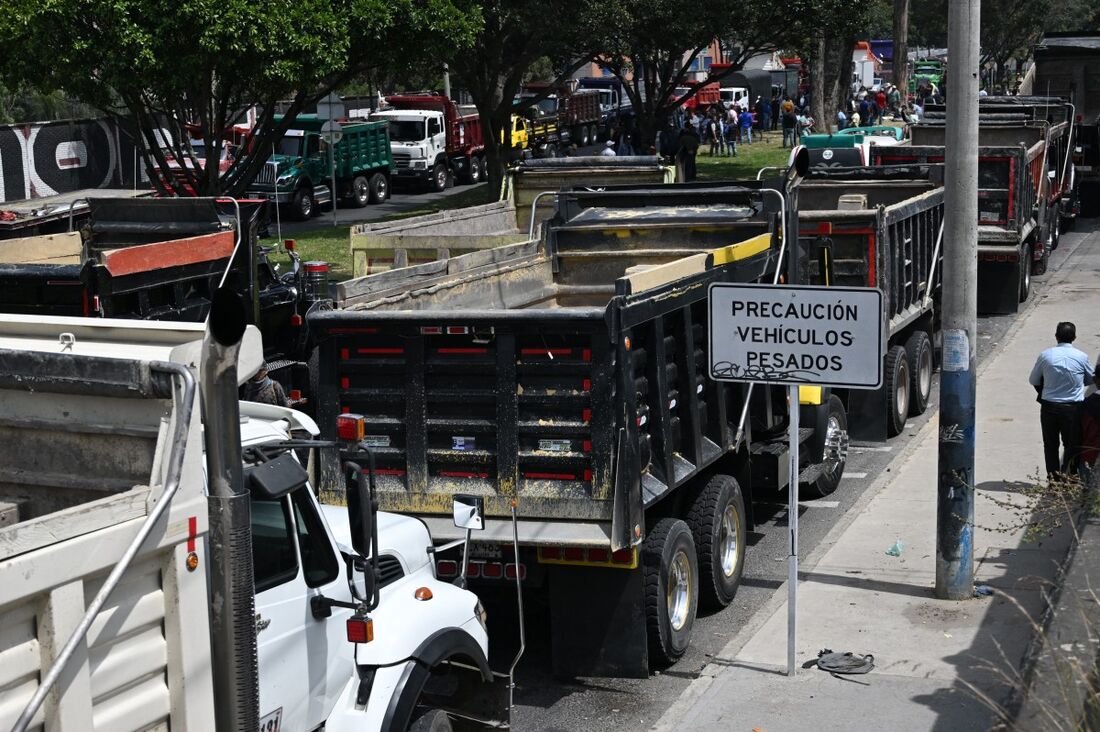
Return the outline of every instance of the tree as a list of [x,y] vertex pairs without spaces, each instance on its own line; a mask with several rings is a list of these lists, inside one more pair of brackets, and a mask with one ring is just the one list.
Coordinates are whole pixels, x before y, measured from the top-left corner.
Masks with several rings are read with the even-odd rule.
[[[689,4],[668,0],[610,0],[602,5],[607,33],[600,62],[619,79],[632,104],[643,147],[648,147],[675,110],[702,88],[740,69],[753,54],[776,48],[782,37],[784,3],[761,3],[744,0],[702,0]],[[688,82],[688,75],[698,68],[701,56],[719,38],[733,51],[727,57],[728,68],[707,73],[703,79]]]
[[[136,131],[135,138],[146,166],[164,181],[180,174],[197,193],[241,195],[264,163],[264,154],[242,155],[223,173],[218,164],[225,139],[254,104],[258,112],[250,150],[269,151],[304,107],[347,79],[371,69],[406,63],[407,48],[416,48],[427,57],[441,48],[470,42],[478,17],[452,0],[301,0],[280,4],[238,0],[5,0],[5,12],[0,15],[0,33],[10,48],[24,49],[0,58],[0,73],[13,87],[25,82],[42,89],[60,89],[110,115],[125,115]],[[190,134],[207,140],[205,161],[197,161],[190,146]],[[276,117],[276,101],[293,99],[283,118]],[[168,158],[184,162],[174,169]]]
[[892,80],[902,94],[906,93],[908,82],[908,46],[909,24],[909,0],[893,0],[893,76]]
[[[478,112],[484,132],[489,188],[499,192],[503,180],[505,140],[510,139],[511,115],[518,109],[512,104],[533,65],[544,66],[547,58],[555,72],[554,85],[566,79],[590,57],[599,43],[593,10],[600,5],[582,0],[483,0],[477,4],[484,23],[470,50],[454,49],[445,56],[453,75],[469,94]],[[535,98],[525,102],[529,105],[537,102]]]

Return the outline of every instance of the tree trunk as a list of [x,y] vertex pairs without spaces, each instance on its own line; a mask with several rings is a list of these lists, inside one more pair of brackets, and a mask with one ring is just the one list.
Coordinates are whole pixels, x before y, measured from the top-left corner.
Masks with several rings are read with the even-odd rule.
[[815,33],[813,63],[811,79],[811,100],[812,114],[816,122],[816,131],[823,133],[830,133],[835,122],[836,102],[826,98],[826,82],[825,78],[828,67],[826,49],[826,41],[824,32],[820,30]]
[[832,119],[835,120],[835,110],[839,108],[842,102],[848,98],[850,93],[851,63],[851,50],[855,42],[855,38],[832,37],[826,40],[823,58],[823,102],[827,110],[832,110]]
[[902,95],[902,101],[905,102],[908,85],[908,36],[909,14],[909,0],[893,0],[893,62],[892,81]]

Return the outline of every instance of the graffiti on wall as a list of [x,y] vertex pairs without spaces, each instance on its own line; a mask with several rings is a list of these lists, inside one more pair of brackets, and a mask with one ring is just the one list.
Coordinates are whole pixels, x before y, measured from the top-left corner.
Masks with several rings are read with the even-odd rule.
[[90,188],[115,188],[148,187],[148,178],[132,140],[131,133],[116,120],[104,118],[31,123],[0,126],[0,203],[43,197]]

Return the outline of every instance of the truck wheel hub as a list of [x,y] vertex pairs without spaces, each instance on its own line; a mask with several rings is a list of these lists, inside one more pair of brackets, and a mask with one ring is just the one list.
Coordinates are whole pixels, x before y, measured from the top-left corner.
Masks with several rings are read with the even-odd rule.
[[686,553],[682,550],[678,550],[670,562],[667,586],[667,605],[670,624],[673,630],[678,631],[685,626],[689,613],[691,583],[690,572],[690,564]]
[[849,446],[849,437],[846,429],[842,428],[836,416],[830,416],[827,422],[824,446],[824,454],[825,472],[832,476],[845,464]]
[[738,564],[739,554],[739,519],[736,506],[732,504],[727,505],[722,517],[719,541],[722,570],[725,577],[732,577]]

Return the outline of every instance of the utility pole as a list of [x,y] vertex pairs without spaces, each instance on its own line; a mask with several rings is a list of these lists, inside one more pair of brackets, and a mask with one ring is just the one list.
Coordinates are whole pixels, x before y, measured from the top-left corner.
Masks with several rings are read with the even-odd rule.
[[443,63],[443,93],[445,97],[451,98],[451,93],[449,67],[447,63]]
[[980,0],[952,0],[948,4],[948,89],[945,150],[945,207],[943,283],[943,363],[940,378],[940,397],[936,569],[935,595],[941,599],[961,600],[973,597],[974,557],[974,492],[976,379],[978,106]]

